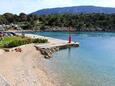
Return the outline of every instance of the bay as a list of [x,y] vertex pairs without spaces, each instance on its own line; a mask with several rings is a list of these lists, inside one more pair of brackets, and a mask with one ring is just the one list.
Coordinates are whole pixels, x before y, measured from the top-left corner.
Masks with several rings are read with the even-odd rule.
[[[72,40],[75,41],[80,42],[80,47],[76,48],[71,48],[62,50],[55,53],[54,54],[52,59],[46,60],[47,65],[48,64],[52,71],[56,73],[60,83],[61,83],[61,86],[115,86],[115,33],[101,32],[73,32],[72,34],[71,32],[72,38]],[[62,39],[68,40],[68,32],[35,32],[32,34],[36,34]],[[53,76],[53,73],[50,74]]]

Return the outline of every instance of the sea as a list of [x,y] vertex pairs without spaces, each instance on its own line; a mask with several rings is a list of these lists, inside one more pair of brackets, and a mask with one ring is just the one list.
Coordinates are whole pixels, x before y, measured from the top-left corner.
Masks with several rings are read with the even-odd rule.
[[79,47],[70,48],[62,50],[59,51],[54,53],[52,58],[48,59],[45,60],[45,63],[49,66],[52,71],[50,73],[53,78],[54,75],[61,85],[59,86],[115,86],[115,33],[109,32],[70,32],[72,33],[64,32],[32,32],[32,34],[36,34],[40,35],[47,36],[60,39],[68,40],[68,37],[70,33],[72,37],[72,41],[81,43]]

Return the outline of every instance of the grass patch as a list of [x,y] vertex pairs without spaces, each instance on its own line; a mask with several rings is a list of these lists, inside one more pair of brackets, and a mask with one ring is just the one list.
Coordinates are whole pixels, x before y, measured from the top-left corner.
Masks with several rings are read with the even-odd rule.
[[22,38],[17,36],[12,36],[10,37],[4,37],[0,42],[0,46],[4,46],[4,45],[9,43],[15,40],[22,40]]
[[11,36],[9,37],[4,37],[0,42],[0,47],[9,48],[18,46],[31,43],[46,43],[49,41],[46,39],[38,39],[40,38],[32,39],[27,37],[15,36]]

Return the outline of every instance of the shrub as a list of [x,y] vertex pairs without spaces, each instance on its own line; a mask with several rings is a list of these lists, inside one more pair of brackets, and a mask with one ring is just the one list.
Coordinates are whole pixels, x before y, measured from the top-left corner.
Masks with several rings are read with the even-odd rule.
[[30,43],[29,41],[25,40],[16,40],[9,42],[9,43],[4,45],[4,47],[9,48],[18,46]]
[[38,39],[33,39],[27,38],[29,39],[18,40],[14,40],[6,44],[4,44],[5,49],[6,48],[10,48],[22,45],[32,43],[45,43],[49,41],[46,39],[42,39],[36,38]]
[[35,40],[34,38],[32,42],[35,43],[47,43],[49,41],[46,39],[42,39],[36,38]]

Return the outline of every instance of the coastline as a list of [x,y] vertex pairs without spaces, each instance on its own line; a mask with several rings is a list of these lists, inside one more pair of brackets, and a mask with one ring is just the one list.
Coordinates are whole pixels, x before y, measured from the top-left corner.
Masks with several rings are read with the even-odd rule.
[[[54,76],[50,76],[48,67],[46,70],[45,66],[48,66],[43,64],[44,56],[45,56],[41,51],[41,50],[35,48],[38,47],[41,49],[44,49],[45,51],[46,56],[52,56],[53,53],[61,49],[62,47],[63,49],[67,48],[68,42],[67,40],[56,39],[54,38],[41,36],[39,35],[29,34],[25,34],[26,37],[35,38],[48,39],[48,43],[42,44],[28,44],[20,46],[17,46],[22,49],[22,52],[16,52],[15,49],[16,47],[9,49],[9,51],[7,52],[2,51],[4,50],[0,50],[0,75],[2,75],[5,79],[9,86],[60,86],[58,82],[55,78],[51,78]],[[17,35],[22,35],[18,33],[17,33]],[[74,42],[71,43],[74,44]],[[47,57],[50,58],[52,57]],[[56,51],[55,49],[56,47]],[[1,83],[0,85],[1,86]]]
[[[63,31],[63,27],[57,27],[60,28],[56,30],[56,29],[57,28],[53,27],[55,29],[50,28],[49,30],[49,28],[45,30],[13,30],[3,31],[6,32],[10,32],[19,33],[23,33],[21,32],[26,33],[37,32],[104,32],[102,33],[107,32],[113,32],[114,34],[115,31],[111,31],[109,30],[105,31],[99,30],[76,30],[75,28],[70,31],[68,31],[67,27],[68,28],[67,26],[65,31],[64,29]],[[64,26],[64,28],[65,28],[65,27]],[[102,29],[102,28],[101,27],[101,29]]]

